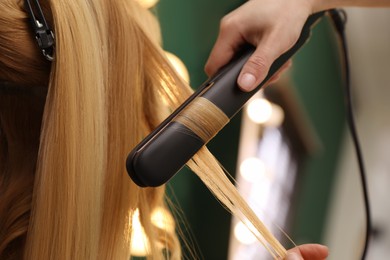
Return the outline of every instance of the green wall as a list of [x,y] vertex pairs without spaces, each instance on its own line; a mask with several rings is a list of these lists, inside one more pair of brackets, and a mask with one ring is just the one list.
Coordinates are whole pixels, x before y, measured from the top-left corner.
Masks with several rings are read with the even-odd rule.
[[293,224],[293,234],[297,243],[321,242],[324,224],[327,212],[330,195],[336,169],[343,136],[343,131],[345,123],[343,97],[343,88],[340,61],[338,54],[338,45],[334,35],[333,27],[329,20],[325,19],[315,27],[309,43],[294,57],[293,76],[294,85],[307,114],[322,144],[321,150],[306,160],[303,171],[300,172],[298,187],[298,197],[295,210],[296,214]]
[[[340,69],[338,65],[337,48],[329,22],[323,21],[315,28],[313,36],[309,43],[298,53],[294,59],[293,82],[304,107],[322,143],[322,150],[306,160],[303,171],[299,173],[299,188],[295,205],[292,234],[293,238],[296,242],[320,242],[332,183],[338,156],[344,122],[342,100],[342,93],[340,83]],[[203,69],[209,53],[217,36],[220,20],[224,15],[245,1],[227,0],[214,0],[210,1],[202,0],[161,0],[155,10],[160,19],[162,29],[164,49],[177,55],[186,65],[189,71],[191,79],[191,85],[196,88],[207,79]],[[200,258],[207,259],[227,259],[227,249],[229,236],[230,216],[215,199],[194,174],[185,169],[170,182],[168,190],[172,199],[178,203],[183,212],[184,219],[180,221],[191,247],[195,248]],[[239,134],[240,114],[210,143],[210,148],[216,156],[231,174],[235,173]],[[185,259],[192,259],[191,253],[185,251]]]

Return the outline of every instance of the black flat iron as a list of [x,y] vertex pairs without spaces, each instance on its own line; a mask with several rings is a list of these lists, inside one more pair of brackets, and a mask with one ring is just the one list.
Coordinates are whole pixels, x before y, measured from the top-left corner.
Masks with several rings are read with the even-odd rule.
[[173,177],[195,154],[206,142],[187,127],[174,119],[198,97],[204,98],[211,102],[221,110],[228,118],[232,118],[255,93],[305,44],[305,42],[309,39],[313,25],[323,17],[326,12],[319,12],[310,16],[303,27],[301,34],[298,40],[292,48],[278,58],[272,65],[267,76],[261,84],[254,90],[250,92],[244,92],[240,90],[236,83],[239,74],[243,66],[254,51],[254,47],[247,47],[235,58],[215,75],[202,84],[195,93],[191,96],[165,120],[151,133],[132,150],[128,156],[126,166],[129,175],[136,184],[142,187],[156,187],[165,183]]

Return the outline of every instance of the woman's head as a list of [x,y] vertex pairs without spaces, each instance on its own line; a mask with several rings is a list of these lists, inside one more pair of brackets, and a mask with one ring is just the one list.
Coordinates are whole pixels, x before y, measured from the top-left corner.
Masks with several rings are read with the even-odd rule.
[[167,245],[175,257],[181,252],[175,234],[153,226],[149,218],[156,207],[164,207],[164,188],[140,189],[127,177],[124,165],[126,154],[144,135],[162,119],[162,102],[157,94],[162,93],[161,83],[172,91],[164,99],[178,102],[176,96],[183,98],[188,89],[176,91],[178,79],[166,62],[156,44],[159,40],[157,24],[152,15],[132,1],[75,1],[41,1],[45,15],[54,30],[56,41],[55,60],[51,63],[45,60],[35,42],[23,1],[8,0],[0,2],[0,8],[3,14],[0,18],[0,79],[30,88],[47,87],[47,97],[0,93],[0,185],[1,189],[0,224],[0,256],[19,258],[24,254],[25,259],[98,259],[121,259],[130,257],[131,216],[139,209],[141,221],[150,241],[150,249],[157,258],[163,254],[156,244]]

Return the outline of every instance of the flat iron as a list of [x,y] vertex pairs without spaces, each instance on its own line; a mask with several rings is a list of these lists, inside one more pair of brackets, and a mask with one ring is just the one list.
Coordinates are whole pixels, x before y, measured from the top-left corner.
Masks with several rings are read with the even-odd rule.
[[215,75],[202,84],[190,97],[129,153],[126,163],[127,172],[134,182],[141,187],[156,187],[164,184],[172,178],[196,153],[206,142],[186,126],[174,120],[186,108],[197,98],[201,97],[206,99],[211,102],[221,110],[228,118],[232,118],[255,93],[305,44],[305,42],[309,39],[313,25],[323,17],[326,12],[319,12],[310,16],[303,27],[300,37],[293,47],[278,58],[271,66],[268,74],[264,80],[257,88],[250,92],[244,92],[240,90],[237,84],[237,79],[242,68],[256,48],[249,46],[243,49],[230,63],[225,66]]

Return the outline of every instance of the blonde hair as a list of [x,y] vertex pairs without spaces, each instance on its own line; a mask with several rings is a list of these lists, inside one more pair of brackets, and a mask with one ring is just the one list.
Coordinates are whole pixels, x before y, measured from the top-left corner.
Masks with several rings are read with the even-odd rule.
[[[142,8],[134,1],[111,0],[64,1],[60,0],[40,1],[54,29],[56,38],[55,61],[51,64],[46,62],[33,42],[22,1],[2,0],[0,6],[3,14],[0,18],[0,79],[31,87],[48,85],[47,97],[0,95],[0,258],[19,259],[124,259],[130,258],[131,218],[138,208],[141,222],[150,243],[150,256],[154,259],[164,259],[160,244],[164,245],[172,259],[180,259],[181,253],[178,239],[174,231],[164,230],[151,224],[151,213],[158,207],[166,208],[164,201],[165,188],[139,188],[128,177],[125,171],[125,161],[127,154],[142,138],[162,121],[166,115],[184,101],[193,92],[174,71],[166,60],[160,47],[157,23],[151,14]],[[235,214],[244,219],[248,218],[254,227],[260,231],[259,238],[265,244],[270,243],[271,253],[276,247],[274,256],[285,256],[285,250],[255,216],[226,177],[217,162],[206,149],[202,149],[189,164],[221,201]]]

